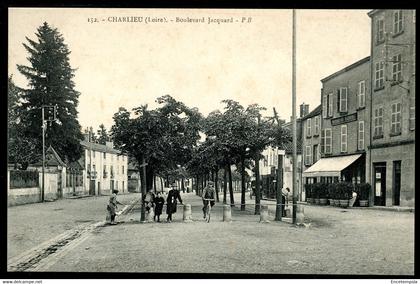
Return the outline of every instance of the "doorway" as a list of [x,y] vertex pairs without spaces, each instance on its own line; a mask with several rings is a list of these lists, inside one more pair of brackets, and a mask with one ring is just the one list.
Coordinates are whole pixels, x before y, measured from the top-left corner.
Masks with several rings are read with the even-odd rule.
[[90,180],[89,189],[89,195],[95,195],[95,184],[96,184],[95,180]]
[[385,206],[386,198],[386,163],[384,162],[382,163],[374,163],[374,205],[379,206]]
[[401,179],[401,161],[394,161],[393,164],[393,205],[395,206],[399,206],[400,204],[400,199]]

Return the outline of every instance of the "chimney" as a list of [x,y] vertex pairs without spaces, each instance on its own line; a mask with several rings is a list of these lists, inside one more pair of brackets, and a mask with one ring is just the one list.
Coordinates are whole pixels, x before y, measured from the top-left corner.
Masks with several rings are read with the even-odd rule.
[[302,103],[300,106],[300,118],[301,118],[308,114],[309,112],[309,104]]
[[107,141],[105,142],[106,144],[105,143],[106,147],[113,148],[115,148],[113,146],[113,142],[111,141]]

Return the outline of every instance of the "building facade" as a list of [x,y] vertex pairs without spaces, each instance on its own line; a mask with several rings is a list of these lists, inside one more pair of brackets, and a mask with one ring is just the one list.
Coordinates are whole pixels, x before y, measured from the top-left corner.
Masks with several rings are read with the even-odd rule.
[[[317,162],[321,157],[321,112],[322,106],[320,105],[308,114],[302,118],[302,129],[303,133],[302,138],[302,170],[304,171]],[[314,183],[317,182],[316,177],[307,177],[303,179],[302,184]]]
[[[322,84],[321,99],[321,109],[317,116],[321,115],[321,124],[320,141],[318,137],[312,137],[312,118],[306,120],[306,143],[303,148],[310,153],[306,156],[306,165],[312,165],[304,171],[305,183],[318,182],[324,182],[329,183],[341,181],[356,183],[366,182],[367,172],[367,153],[370,134],[369,130],[370,116],[370,57],[366,57],[321,80]],[[320,142],[321,159],[314,164],[310,151],[315,142]]]
[[86,170],[84,172],[84,176],[86,191],[91,195],[109,194],[113,189],[117,189],[122,193],[128,192],[128,175],[127,171],[128,165],[128,156],[123,154],[118,150],[114,149],[112,142],[106,142],[106,145],[96,143],[88,141],[88,135],[85,135],[85,140],[80,142],[83,148],[83,154],[80,160],[80,162]]
[[374,10],[369,13],[371,20],[371,79],[372,83],[371,88],[372,97],[370,125],[372,133],[370,144],[370,162],[368,167],[371,172],[370,182],[372,186],[371,203],[380,206],[414,206],[415,185],[415,16],[415,10]]

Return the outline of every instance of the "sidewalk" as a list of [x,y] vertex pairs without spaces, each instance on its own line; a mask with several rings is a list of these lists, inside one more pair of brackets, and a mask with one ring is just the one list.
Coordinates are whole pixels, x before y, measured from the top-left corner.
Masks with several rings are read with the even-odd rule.
[[[283,274],[341,274],[380,275],[385,271],[392,275],[414,275],[414,215],[406,213],[395,214],[391,212],[379,211],[345,210],[341,208],[308,206],[306,214],[312,226],[306,227],[298,227],[286,222],[259,223],[259,216],[252,214],[251,210],[240,211],[238,206],[232,209],[232,223],[222,222],[223,203],[217,203],[213,209],[211,223],[206,223],[203,219],[201,198],[193,194],[181,194],[184,203],[192,206],[193,223],[182,223],[182,206],[178,207],[172,223],[139,223],[140,207],[136,205],[127,217],[126,222],[113,226],[100,227],[80,244],[67,251],[64,257],[49,264],[44,271],[98,272],[213,273],[260,273]],[[162,214],[161,219],[166,220],[166,214]]]
[[[71,229],[84,227],[91,224],[101,221],[105,221],[106,215],[106,206],[110,196],[90,196],[89,198],[67,199],[60,199],[53,202],[38,203],[8,207],[7,226],[7,253],[8,259],[22,253]],[[140,198],[140,194],[135,193],[118,195],[118,199],[121,203],[128,204],[137,198]],[[124,208],[121,204],[119,210]]]

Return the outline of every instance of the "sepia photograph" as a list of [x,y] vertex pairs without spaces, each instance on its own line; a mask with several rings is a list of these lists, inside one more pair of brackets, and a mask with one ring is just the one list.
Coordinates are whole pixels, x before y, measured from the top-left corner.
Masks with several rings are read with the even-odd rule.
[[141,278],[151,275],[207,278],[216,275],[295,277],[392,277],[396,279],[415,277],[415,116],[416,10],[402,9],[235,9],[44,7],[8,7],[7,214],[7,272],[96,273],[130,273]]

